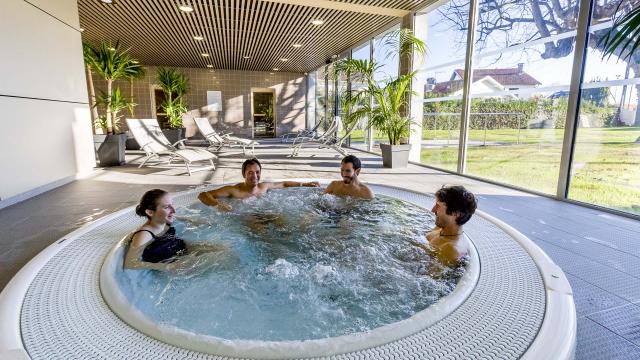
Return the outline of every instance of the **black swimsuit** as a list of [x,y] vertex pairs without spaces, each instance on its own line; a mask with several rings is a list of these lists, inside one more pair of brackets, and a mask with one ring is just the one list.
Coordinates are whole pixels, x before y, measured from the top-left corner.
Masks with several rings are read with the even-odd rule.
[[146,262],[157,263],[166,260],[175,256],[183,255],[186,251],[186,245],[184,241],[175,235],[175,227],[170,227],[164,234],[157,236],[150,231],[145,229],[136,231],[134,234],[142,231],[146,231],[150,233],[154,240],[148,245],[145,248],[142,255],[142,260]]

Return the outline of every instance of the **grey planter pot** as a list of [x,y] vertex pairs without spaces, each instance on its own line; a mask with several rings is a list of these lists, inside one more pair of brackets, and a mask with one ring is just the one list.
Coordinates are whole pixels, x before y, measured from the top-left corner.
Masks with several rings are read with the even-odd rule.
[[125,145],[127,137],[123,132],[123,134],[109,135],[94,135],[94,145],[100,167],[117,166],[123,165],[126,163],[125,156]]
[[130,132],[131,131],[127,131],[126,148],[125,146],[126,150],[140,150],[141,148],[140,146],[133,136]]
[[407,167],[408,163],[409,153],[411,148],[411,144],[399,145],[380,144],[383,160],[383,166],[389,168],[400,168]]
[[162,129],[162,131],[171,144],[173,144],[180,140],[184,139],[185,132],[185,128],[179,128],[177,129]]

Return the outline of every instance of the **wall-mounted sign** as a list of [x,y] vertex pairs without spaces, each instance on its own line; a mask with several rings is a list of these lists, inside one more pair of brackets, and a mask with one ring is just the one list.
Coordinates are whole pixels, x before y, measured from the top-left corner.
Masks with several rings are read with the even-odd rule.
[[207,91],[207,111],[214,112],[218,112],[222,111],[222,96],[221,91]]

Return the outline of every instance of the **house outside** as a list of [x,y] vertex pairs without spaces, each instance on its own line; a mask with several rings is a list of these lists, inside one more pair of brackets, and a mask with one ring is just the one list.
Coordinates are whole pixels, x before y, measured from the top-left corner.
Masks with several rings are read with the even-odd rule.
[[[506,99],[527,99],[536,94],[530,92],[526,92],[522,94],[514,93],[509,93],[509,91],[534,88],[542,84],[539,81],[524,71],[524,64],[520,62],[516,68],[475,69],[473,73],[473,78],[471,88],[472,94],[487,94],[502,93],[496,96]],[[455,69],[448,81],[437,83],[434,78],[428,78],[425,87],[425,96],[433,97],[434,95],[438,97],[445,96],[462,96],[464,73],[464,69]]]

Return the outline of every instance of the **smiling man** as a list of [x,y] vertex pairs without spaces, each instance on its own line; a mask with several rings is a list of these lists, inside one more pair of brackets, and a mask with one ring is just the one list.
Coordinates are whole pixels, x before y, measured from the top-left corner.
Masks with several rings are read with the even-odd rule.
[[272,189],[277,189],[289,187],[318,187],[320,183],[314,182],[302,182],[294,181],[272,182],[260,182],[261,174],[261,164],[256,158],[252,158],[245,161],[242,165],[242,173],[244,182],[233,185],[222,187],[218,189],[200,193],[197,198],[205,204],[211,206],[215,206],[222,210],[228,211],[232,209],[231,205],[219,202],[219,198],[230,198],[243,199],[261,195]]
[[436,201],[431,211],[435,216],[435,228],[425,235],[429,244],[415,244],[435,253],[436,257],[444,264],[448,266],[455,266],[461,260],[468,255],[470,244],[463,230],[463,225],[469,221],[477,208],[477,202],[476,197],[462,186],[444,186],[435,193]]
[[342,181],[337,180],[330,183],[328,187],[326,188],[325,193],[332,194],[338,196],[347,196],[356,198],[369,199],[375,198],[373,192],[364,184],[359,181],[358,176],[361,170],[361,162],[355,155],[348,155],[341,160],[341,171]]

